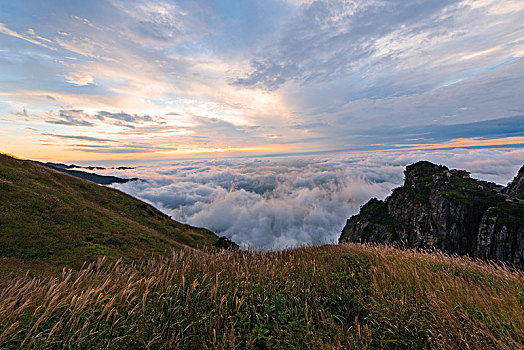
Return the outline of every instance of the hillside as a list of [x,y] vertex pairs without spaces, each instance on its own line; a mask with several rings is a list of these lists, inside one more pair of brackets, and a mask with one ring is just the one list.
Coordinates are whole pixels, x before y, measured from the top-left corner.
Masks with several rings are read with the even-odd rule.
[[53,170],[37,165],[30,161],[24,161],[0,154],[0,260],[4,275],[11,269],[18,270],[30,267],[43,269],[49,266],[57,266],[66,265],[79,268],[85,261],[92,261],[103,255],[111,259],[135,259],[186,247],[198,247],[211,246],[219,239],[211,231],[201,228],[197,228],[176,222],[150,205],[117,190],[102,186]]
[[524,342],[524,274],[478,261],[426,252],[356,244],[336,245],[304,248],[269,253],[223,251],[218,253],[193,250],[134,264],[120,262],[109,264],[99,261],[79,271],[64,272],[58,279],[24,277],[10,283],[0,294],[0,348],[15,349],[45,348],[128,349],[380,349],[522,349]]
[[406,167],[404,185],[393,190],[392,194],[383,201],[374,198],[361,207],[360,213],[348,219],[340,237],[339,242],[363,242],[398,243],[410,247],[437,248],[449,253],[466,254],[476,258],[487,259],[508,263],[524,268],[524,203],[523,198],[524,166],[515,178],[506,188],[499,190],[495,184],[470,178],[469,173],[463,170],[451,170],[444,166],[422,161]]

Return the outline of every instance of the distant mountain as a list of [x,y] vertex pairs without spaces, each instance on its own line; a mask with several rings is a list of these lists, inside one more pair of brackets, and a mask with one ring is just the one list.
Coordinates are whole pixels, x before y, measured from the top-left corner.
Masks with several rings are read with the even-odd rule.
[[[91,166],[85,167],[81,167],[74,164],[69,165],[60,163],[47,162],[47,163],[37,161],[33,161],[35,164],[49,168],[55,170],[66,173],[81,179],[90,181],[98,184],[105,185],[109,185],[113,183],[125,183],[130,181],[134,181],[141,180],[138,178],[133,178],[129,179],[121,178],[113,176],[106,176],[82,171],[78,170],[70,170],[76,168],[82,168],[90,170],[104,170],[104,167],[97,167]],[[116,169],[120,170],[133,169],[128,167],[119,167]]]
[[0,267],[18,264],[24,267],[28,264],[59,266],[63,265],[78,267],[85,261],[94,260],[103,255],[111,259],[135,259],[186,247],[211,247],[218,241],[218,237],[208,229],[198,228],[177,222],[148,204],[117,190],[95,184],[31,162],[20,160],[0,154]]
[[451,170],[444,166],[422,161],[406,167],[404,185],[393,190],[392,194],[383,201],[373,198],[360,208],[360,213],[348,219],[338,242],[363,242],[398,243],[411,247],[437,248],[449,253],[466,254],[476,258],[487,259],[508,263],[524,268],[524,169],[524,165],[516,177],[506,188],[500,189],[496,184],[470,178],[469,173],[463,170]]

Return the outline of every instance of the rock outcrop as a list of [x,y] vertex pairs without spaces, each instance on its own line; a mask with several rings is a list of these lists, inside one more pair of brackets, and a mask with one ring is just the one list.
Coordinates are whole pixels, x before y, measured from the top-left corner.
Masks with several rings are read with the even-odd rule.
[[507,187],[502,190],[504,194],[522,199],[524,198],[524,166],[522,167],[521,167],[518,173],[515,177],[512,182],[509,183]]
[[522,197],[524,193],[524,166],[515,178],[506,188],[499,190],[496,184],[470,178],[469,173],[463,170],[451,170],[444,166],[423,161],[407,166],[404,185],[393,190],[392,194],[383,201],[374,198],[361,207],[360,213],[348,219],[338,242],[357,242],[398,243],[409,247],[436,248],[446,252],[503,262],[524,268],[524,201]]

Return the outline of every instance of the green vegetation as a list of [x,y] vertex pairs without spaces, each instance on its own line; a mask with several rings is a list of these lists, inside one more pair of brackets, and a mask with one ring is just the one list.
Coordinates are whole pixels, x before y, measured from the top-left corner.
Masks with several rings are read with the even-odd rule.
[[524,261],[521,255],[524,211],[524,201],[514,196],[524,182],[524,167],[510,184],[505,188],[498,188],[497,184],[470,178],[468,172],[463,170],[450,170],[446,167],[425,161],[421,161],[406,167],[404,185],[394,189],[384,201],[373,199],[361,207],[360,212],[349,219],[341,234],[339,242],[366,242],[389,243],[400,242],[409,246],[432,247],[459,254],[468,254],[475,257],[490,258],[500,262],[510,263],[517,267],[524,268]]
[[[486,211],[484,216],[497,218],[495,230],[500,230],[505,225],[507,230],[510,234],[507,239],[516,243],[519,230],[522,225],[524,214],[524,203],[516,197],[511,197],[500,192],[485,190],[489,188],[490,184],[484,181],[473,179],[457,179],[455,178],[452,185],[459,190],[451,190],[438,192],[438,195],[443,195],[448,198],[453,199],[473,207],[474,206],[482,208]],[[517,244],[512,244],[513,249],[517,249]]]
[[271,253],[226,250],[219,252],[187,250],[135,263],[118,262],[109,264],[101,260],[80,270],[64,271],[61,277],[37,279],[27,276],[12,281],[0,294],[0,348],[32,348],[191,349],[195,348],[212,349],[331,349],[336,348],[363,349],[367,348],[516,349],[524,345],[524,273],[484,262],[435,253],[356,244],[343,245],[310,247]]
[[115,260],[121,257],[126,260],[136,259],[187,247],[198,247],[211,246],[219,239],[211,231],[182,224],[174,221],[153,207],[124,193],[36,165],[29,161],[22,161],[0,154],[0,260],[0,279],[14,271],[20,270],[17,266],[40,267],[43,272],[58,266],[80,267],[84,261],[94,261],[101,256],[107,256],[109,260]]
[[416,182],[421,183],[425,183],[431,181],[434,177],[439,175],[443,175],[448,169],[447,167],[441,165],[437,165],[427,161],[420,161],[407,166],[404,172],[405,175],[411,174],[416,181]]
[[[0,154],[0,349],[62,349],[67,348],[150,349],[364,349],[368,348],[509,349],[522,348],[524,343],[524,272],[507,267],[434,252],[355,244],[330,245],[264,253],[238,250],[236,245],[225,237],[218,238],[212,232],[177,223],[151,206],[121,192]],[[369,229],[382,225],[397,240],[402,227],[388,212],[387,202],[372,199],[362,207],[353,224],[364,218],[370,222]],[[524,214],[522,204],[496,193],[496,204],[488,210],[510,229],[517,227]],[[442,191],[440,195],[477,200],[478,184],[462,178],[464,192]],[[419,175],[426,176],[427,164],[423,163]],[[419,202],[426,201],[426,192],[419,192]],[[515,241],[516,235],[508,235],[508,240]],[[226,248],[219,251],[212,246]]]
[[[392,241],[397,243],[399,240],[399,234],[402,230],[402,226],[388,213],[387,203],[376,198],[372,198],[360,208],[359,214],[355,215],[350,219],[352,223],[356,224],[361,220],[365,218],[368,222],[382,226],[390,232]],[[364,228],[363,240],[367,240],[376,234],[376,227],[369,225]]]

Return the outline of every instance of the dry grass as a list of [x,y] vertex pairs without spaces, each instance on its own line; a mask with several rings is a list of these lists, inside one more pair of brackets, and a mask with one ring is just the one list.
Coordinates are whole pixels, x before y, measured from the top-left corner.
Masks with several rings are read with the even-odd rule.
[[515,349],[524,348],[524,273],[506,267],[437,253],[353,244],[328,246],[310,247],[271,253],[183,251],[133,264],[119,262],[107,264],[102,259],[77,271],[64,271],[60,279],[24,277],[14,280],[0,292],[0,348],[162,348],[214,348],[218,349],[271,348],[302,348],[307,349],[360,348]]

